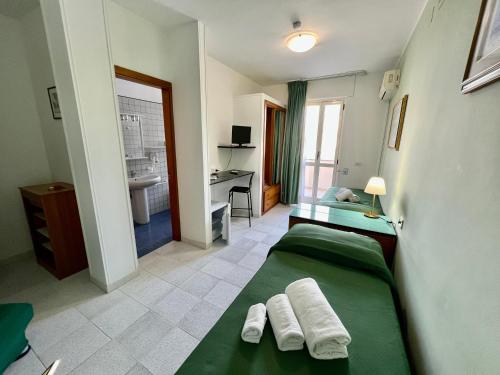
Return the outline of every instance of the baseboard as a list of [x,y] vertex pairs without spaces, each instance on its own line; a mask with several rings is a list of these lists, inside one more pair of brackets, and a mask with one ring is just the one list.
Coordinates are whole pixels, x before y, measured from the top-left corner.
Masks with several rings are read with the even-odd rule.
[[205,250],[210,248],[211,244],[212,243],[205,243],[187,238],[181,236],[181,242],[184,242]]
[[0,266],[7,265],[17,262],[21,260],[29,259],[34,257],[34,252],[31,250],[29,251],[13,255],[6,258],[0,259]]
[[139,275],[139,271],[138,269],[133,272],[119,280],[111,284],[107,285],[98,280],[91,275],[90,276],[90,280],[95,284],[101,289],[107,293],[109,293],[119,288],[125,284],[132,279],[138,276]]

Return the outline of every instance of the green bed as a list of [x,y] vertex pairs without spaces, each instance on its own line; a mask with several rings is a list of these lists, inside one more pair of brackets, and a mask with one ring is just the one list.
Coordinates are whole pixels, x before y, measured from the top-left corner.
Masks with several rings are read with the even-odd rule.
[[[378,242],[368,237],[307,224],[297,224],[271,250],[267,260],[221,318],[193,352],[179,370],[178,374],[329,374],[342,375],[346,374],[397,375],[409,374],[410,371],[393,298],[394,291],[392,277],[385,264]],[[324,361],[313,359],[305,348],[301,351],[279,352],[269,321],[266,325],[260,345],[244,343],[239,336],[249,306],[259,302],[265,303],[271,296],[283,292],[289,283],[304,277],[314,278],[333,307],[352,337],[352,341],[348,348],[349,358]]]
[[[361,189],[348,188],[355,194],[360,197],[360,202],[356,203],[352,203],[348,201],[336,201],[335,195],[341,187],[330,187],[325,193],[321,199],[316,204],[328,206],[333,208],[337,208],[361,212],[366,212],[371,210],[372,202],[372,195],[366,193]],[[376,196],[375,203],[375,209],[380,215],[384,215],[384,213],[381,205],[378,196]]]

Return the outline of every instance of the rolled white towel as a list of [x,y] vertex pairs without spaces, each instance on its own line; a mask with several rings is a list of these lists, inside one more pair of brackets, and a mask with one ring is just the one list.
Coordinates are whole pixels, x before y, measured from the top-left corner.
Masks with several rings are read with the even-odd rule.
[[312,278],[305,278],[292,283],[286,288],[286,292],[295,313],[305,336],[305,340],[310,354],[313,358],[320,359],[326,359],[345,358],[348,356],[347,347],[351,340],[350,335],[330,305],[317,284]]
[[266,315],[266,308],[264,304],[260,303],[253,305],[249,308],[245,322],[241,333],[241,337],[243,341],[251,343],[259,343],[262,335],[267,318]]
[[351,195],[353,196],[348,197],[349,202],[354,203],[359,203],[360,201],[360,197],[358,195],[354,194]]
[[269,318],[278,346],[279,350],[284,351],[300,350],[303,349],[304,340],[304,336],[293,310],[289,300],[286,294],[278,294],[268,299],[266,306]]
[[335,195],[335,199],[336,197],[337,201],[345,201],[347,200],[354,195],[352,191],[352,190],[346,188],[341,188]]

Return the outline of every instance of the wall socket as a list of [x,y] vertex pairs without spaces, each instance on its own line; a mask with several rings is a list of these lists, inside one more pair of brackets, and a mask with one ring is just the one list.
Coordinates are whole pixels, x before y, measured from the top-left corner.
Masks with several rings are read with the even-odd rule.
[[398,227],[402,230],[404,226],[404,219],[402,216],[398,218],[398,222],[397,223]]

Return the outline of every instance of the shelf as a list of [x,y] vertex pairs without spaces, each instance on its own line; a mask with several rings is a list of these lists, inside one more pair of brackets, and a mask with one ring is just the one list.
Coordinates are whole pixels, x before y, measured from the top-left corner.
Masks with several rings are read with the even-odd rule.
[[39,228],[35,230],[42,235],[47,238],[51,238],[49,236],[48,228],[46,227],[41,227],[43,228]]
[[43,212],[35,212],[33,215],[38,218],[44,221],[46,221],[46,220],[45,216]]
[[166,146],[144,146],[144,149],[147,150],[161,150],[166,149]]
[[47,250],[53,253],[53,251],[54,251],[52,246],[50,242],[49,241],[47,242],[42,243],[42,246]]
[[141,160],[150,159],[147,157],[137,157],[129,158],[131,157],[126,157],[125,159],[126,161],[137,160]]
[[256,147],[257,146],[250,145],[246,146],[232,145],[219,145],[216,147],[224,149],[255,149]]
[[211,213],[212,213],[221,209],[227,206],[228,204],[228,202],[216,201],[211,201]]

